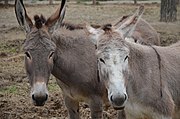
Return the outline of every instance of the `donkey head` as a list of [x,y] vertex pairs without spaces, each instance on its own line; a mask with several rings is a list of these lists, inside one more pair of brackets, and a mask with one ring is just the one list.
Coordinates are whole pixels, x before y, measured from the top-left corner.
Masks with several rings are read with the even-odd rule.
[[46,20],[41,14],[41,16],[35,15],[34,18],[35,23],[33,25],[33,23],[27,13],[22,0],[16,0],[15,3],[15,10],[16,16],[20,26],[21,26],[26,33],[26,38],[23,49],[24,49],[25,55],[25,66],[31,87],[31,95],[34,105],[39,106],[43,106],[48,97],[48,94],[47,85],[51,72],[53,68],[53,61],[55,57],[54,54],[56,49],[56,45],[54,43],[51,39],[51,34],[61,23],[64,17],[65,13],[65,0],[62,0],[61,5],[57,11],[50,17]]
[[95,29],[88,25],[86,27],[93,42],[97,47],[96,54],[97,54],[98,62],[98,66],[100,74],[100,80],[104,80],[106,87],[108,91],[108,96],[109,100],[115,109],[122,109],[124,108],[127,101],[128,97],[126,90],[126,80],[129,71],[128,67],[129,49],[127,45],[126,44],[126,38],[131,36],[134,30],[136,25],[140,18],[143,12],[144,8],[145,7],[141,6],[134,15],[133,15],[127,19],[121,25],[116,28],[115,26],[111,26],[111,24],[108,24],[100,28],[96,29]]

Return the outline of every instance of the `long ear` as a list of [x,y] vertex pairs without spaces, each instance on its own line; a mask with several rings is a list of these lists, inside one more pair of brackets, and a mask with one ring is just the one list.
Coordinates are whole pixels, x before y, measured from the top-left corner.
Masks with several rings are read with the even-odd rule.
[[103,34],[104,32],[105,31],[100,28],[96,28],[98,29],[94,28],[88,24],[86,24],[86,28],[88,32],[88,36],[91,38],[92,44],[93,42],[96,46],[97,45],[99,40],[99,36]]
[[113,22],[112,21],[112,26],[115,26],[116,28],[122,25],[127,18],[131,16],[129,15],[125,15],[127,16],[123,16],[119,18]]
[[123,34],[124,39],[126,37],[131,37],[131,36],[133,33],[137,24],[141,18],[144,11],[144,6],[140,6],[134,14],[128,18],[127,18],[125,22],[120,25],[121,26],[116,29],[116,30],[120,32],[122,34]]
[[32,28],[33,24],[31,20],[28,15],[27,16],[26,10],[23,3],[23,0],[16,0],[15,3],[15,9],[16,17],[20,26],[27,32],[30,32],[31,28]]
[[61,3],[61,5],[54,14],[50,16],[45,24],[49,29],[50,32],[52,32],[59,27],[60,27],[61,24],[63,20],[65,15],[65,10],[66,6],[65,3],[66,5],[66,0],[62,0]]

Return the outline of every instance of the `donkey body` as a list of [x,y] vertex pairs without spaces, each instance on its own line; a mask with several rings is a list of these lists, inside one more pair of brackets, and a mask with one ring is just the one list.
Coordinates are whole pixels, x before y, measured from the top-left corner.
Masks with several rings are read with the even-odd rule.
[[[133,114],[131,118],[138,118],[138,116],[147,117],[154,119],[169,119],[173,117],[179,118],[180,117],[180,113],[178,113],[178,109],[180,112],[180,81],[179,79],[180,75],[179,70],[180,72],[180,42],[177,43],[173,45],[166,47],[159,47],[155,46],[150,47],[127,42],[126,44],[130,50],[129,57],[130,57],[128,61],[129,63],[129,77],[131,78],[125,80],[129,80],[128,84],[127,85],[127,92],[129,96],[129,102],[126,109],[131,114]],[[158,58],[156,53],[155,50],[157,51],[160,56],[160,60]],[[161,65],[161,69],[160,70],[158,65]],[[156,49],[154,50],[152,47]]]
[[114,108],[119,109],[124,109],[127,114],[130,115],[128,118],[136,119],[140,118],[161,119],[166,119],[179,118],[180,116],[179,109],[180,111],[180,79],[179,81],[180,73],[180,42],[173,45],[167,47],[153,46],[147,46],[128,41],[132,38],[132,34],[135,28],[134,28],[141,17],[144,8],[141,6],[137,12],[133,16],[127,20],[117,28],[113,26],[111,27],[106,26],[102,29],[95,29],[90,26],[87,26],[90,36],[97,46],[97,50],[96,53],[98,58],[99,64],[100,79],[104,80],[106,88],[108,91],[108,96],[109,100]]

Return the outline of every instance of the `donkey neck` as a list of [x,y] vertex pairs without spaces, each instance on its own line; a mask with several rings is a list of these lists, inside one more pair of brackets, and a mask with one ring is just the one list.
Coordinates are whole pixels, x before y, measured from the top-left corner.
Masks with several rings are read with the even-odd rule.
[[[155,95],[159,95],[160,97],[160,88],[157,88],[157,90],[152,88],[153,86],[158,87],[160,86],[160,82],[159,77],[160,72],[159,68],[157,55],[153,48],[149,47],[151,46],[146,46],[138,44],[128,42],[127,44],[130,50],[129,59],[130,78],[130,87],[131,87],[135,95],[132,95],[134,96],[136,95],[137,98],[138,94],[142,94],[146,92],[147,93],[150,88],[152,92],[154,90]],[[149,94],[151,94],[150,92]]]
[[[56,57],[57,57],[54,64],[54,68],[52,72],[53,75],[58,78],[62,82],[66,85],[79,88],[79,84],[84,86],[81,86],[82,90],[87,90],[87,86],[92,88],[88,89],[90,94],[94,90],[97,92],[101,91],[98,89],[101,87],[102,83],[98,81],[97,76],[97,59],[94,52],[95,52],[95,47],[94,45],[88,38],[85,31],[81,30],[76,30],[72,31],[62,28],[55,34],[54,35],[53,40],[56,44],[57,45],[56,52]],[[93,87],[95,88],[93,90],[92,87]]]
[[82,29],[78,29],[70,30],[65,27],[61,27],[61,28],[54,32],[52,36],[52,40],[54,41],[57,46],[57,49],[60,50],[64,50],[71,49],[77,45],[80,44],[82,44],[83,40],[78,40],[81,39],[87,39],[87,37],[86,32]]

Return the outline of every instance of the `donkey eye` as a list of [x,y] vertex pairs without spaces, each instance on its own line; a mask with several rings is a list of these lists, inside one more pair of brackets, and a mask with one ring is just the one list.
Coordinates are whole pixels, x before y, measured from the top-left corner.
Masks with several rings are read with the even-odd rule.
[[99,59],[100,61],[101,62],[105,64],[105,61],[101,58]]
[[25,52],[25,54],[27,58],[31,59],[30,53],[29,52]]
[[55,52],[51,52],[49,56],[49,58],[53,57],[54,53]]
[[124,60],[125,62],[128,58],[128,57],[127,55]]

